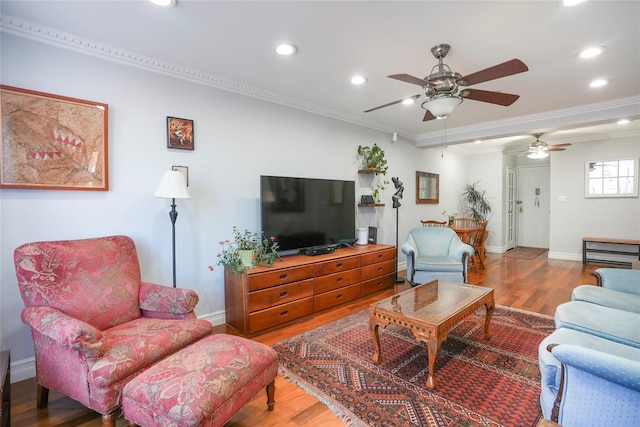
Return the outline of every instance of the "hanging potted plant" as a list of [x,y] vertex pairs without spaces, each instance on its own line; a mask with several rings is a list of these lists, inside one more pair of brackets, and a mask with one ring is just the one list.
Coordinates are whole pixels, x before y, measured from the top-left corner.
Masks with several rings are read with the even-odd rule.
[[359,145],[357,151],[357,157],[360,163],[360,168],[359,172],[372,173],[379,176],[375,185],[372,189],[372,197],[376,203],[380,203],[380,192],[388,186],[389,182],[386,178],[388,167],[387,161],[385,157],[385,151],[376,144],[374,142],[373,146],[365,146]]
[[486,195],[486,190],[480,188],[479,183],[481,181],[476,181],[472,183],[467,182],[463,188],[462,196],[466,214],[480,222],[486,220],[487,214],[491,212],[491,206]]

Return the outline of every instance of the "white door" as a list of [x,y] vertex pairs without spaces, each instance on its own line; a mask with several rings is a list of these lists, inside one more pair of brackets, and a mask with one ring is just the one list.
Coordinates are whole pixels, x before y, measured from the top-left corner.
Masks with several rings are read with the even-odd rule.
[[550,212],[550,167],[544,166],[522,167],[518,168],[517,185],[518,189],[517,214],[517,246],[544,248],[549,248]]
[[507,181],[507,199],[505,216],[506,220],[506,250],[513,249],[516,245],[515,210],[516,212],[516,185],[515,181],[516,175],[514,167],[507,167],[506,173]]

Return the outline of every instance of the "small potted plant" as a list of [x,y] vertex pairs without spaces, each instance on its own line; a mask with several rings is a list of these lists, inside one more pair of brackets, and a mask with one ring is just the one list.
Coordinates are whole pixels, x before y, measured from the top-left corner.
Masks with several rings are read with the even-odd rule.
[[448,219],[448,226],[452,226],[455,219],[455,218],[458,214],[454,212],[452,213],[447,213],[446,209],[442,214]]
[[[236,273],[244,273],[247,269],[252,268],[262,263],[273,265],[276,258],[280,258],[277,252],[279,246],[274,236],[267,238],[263,231],[260,234],[247,230],[242,231],[234,225],[232,232],[233,240],[228,240],[220,241],[221,251],[217,256],[218,260],[216,265],[222,265],[224,269]],[[212,265],[208,269],[213,270]]]

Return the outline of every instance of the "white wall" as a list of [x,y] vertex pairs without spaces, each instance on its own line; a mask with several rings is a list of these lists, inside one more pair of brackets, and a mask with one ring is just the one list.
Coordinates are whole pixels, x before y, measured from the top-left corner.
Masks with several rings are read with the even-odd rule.
[[[551,163],[551,178],[550,257],[568,259],[581,259],[582,237],[602,237],[632,239],[640,239],[640,198],[584,198],[584,166],[586,162],[597,160],[607,160],[640,157],[640,137],[627,137],[603,141],[584,142],[573,145],[565,151],[553,153]],[[558,196],[566,196],[566,202],[558,202]]]

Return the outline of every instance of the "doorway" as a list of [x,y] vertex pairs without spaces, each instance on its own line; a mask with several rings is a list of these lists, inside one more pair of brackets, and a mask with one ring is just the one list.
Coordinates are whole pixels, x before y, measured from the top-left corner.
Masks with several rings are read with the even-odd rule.
[[517,233],[516,241],[518,246],[541,248],[549,249],[550,215],[550,168],[548,164],[543,166],[522,166],[518,168],[517,181],[518,194],[516,203]]

